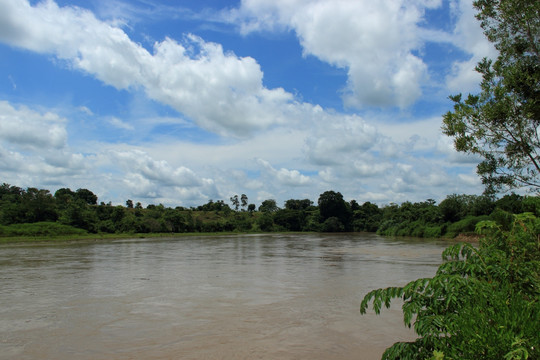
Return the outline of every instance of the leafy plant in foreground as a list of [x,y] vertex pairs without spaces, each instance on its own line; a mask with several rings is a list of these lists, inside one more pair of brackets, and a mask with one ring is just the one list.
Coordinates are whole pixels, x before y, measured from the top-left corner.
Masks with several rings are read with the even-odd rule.
[[448,247],[442,254],[444,261],[433,278],[424,278],[413,281],[402,287],[392,287],[370,291],[361,302],[360,313],[365,314],[370,303],[378,315],[383,305],[388,308],[393,298],[402,298],[404,302],[402,306],[405,324],[413,328],[418,337],[415,341],[396,343],[385,351],[382,359],[540,359],[540,331],[540,248],[539,237],[540,221],[531,213],[516,215],[513,225],[509,231],[505,231],[492,221],[481,222],[477,226],[477,232],[484,236],[477,247],[467,243],[461,243]]

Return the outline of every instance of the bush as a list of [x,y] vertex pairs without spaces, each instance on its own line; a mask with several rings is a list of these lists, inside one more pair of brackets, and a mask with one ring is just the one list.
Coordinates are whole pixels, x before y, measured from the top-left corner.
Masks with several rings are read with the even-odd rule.
[[460,234],[470,234],[474,233],[477,222],[478,223],[481,221],[489,220],[489,216],[467,216],[467,217],[457,222],[453,223],[448,226],[446,236],[453,238]]
[[404,321],[407,326],[412,326],[419,338],[411,342],[398,342],[384,352],[383,359],[494,359],[540,359],[540,353],[540,278],[540,249],[538,245],[540,222],[532,213],[515,216],[511,228],[508,232],[492,221],[479,222],[476,231],[483,236],[477,248],[465,242],[451,246],[443,252],[444,263],[439,267],[435,277],[415,280],[402,287],[392,287],[370,291],[363,299],[360,308],[362,314],[366,313],[369,303],[378,315],[383,305],[388,308],[393,298],[402,298]]
[[524,212],[530,212],[534,214],[535,216],[540,217],[540,197],[538,196],[527,196],[523,198],[522,204]]
[[74,227],[53,222],[38,222],[36,223],[13,224],[8,226],[0,226],[0,235],[6,237],[19,237],[51,236],[74,235],[83,235],[88,233],[84,230],[80,229]]
[[510,213],[499,208],[496,208],[494,212],[490,214],[490,219],[498,224],[504,228],[502,229],[508,230],[510,229],[513,222],[513,214]]
[[331,217],[327,219],[326,219],[322,226],[322,231],[325,232],[341,232],[345,231],[345,228],[341,221],[336,217]]
[[410,236],[417,237],[425,237],[425,231],[426,227],[425,226],[420,224],[416,224],[413,228],[410,234]]
[[273,230],[274,223],[273,222],[271,215],[264,213],[259,217],[257,218],[256,223],[260,230],[264,232],[269,232]]
[[442,228],[439,226],[426,226],[424,230],[424,237],[427,238],[438,238],[442,236]]

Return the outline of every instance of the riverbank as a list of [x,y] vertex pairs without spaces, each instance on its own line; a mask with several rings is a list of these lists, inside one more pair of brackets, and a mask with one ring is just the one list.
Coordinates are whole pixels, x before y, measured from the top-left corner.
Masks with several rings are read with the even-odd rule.
[[[210,236],[214,237],[251,234],[253,235],[276,234],[286,234],[290,235],[301,234],[307,234],[308,232],[236,232],[201,232],[179,233],[120,233],[110,234],[106,233],[96,234],[66,235],[21,236],[14,236],[0,237],[0,244],[13,244],[22,243],[26,244],[39,243],[61,243],[84,242],[92,242],[127,239],[147,239],[154,238],[158,239],[169,238],[203,237]],[[459,242],[478,243],[480,236],[476,234],[467,233],[463,233],[454,238],[432,238],[438,240],[445,240],[455,242]],[[389,236],[379,235],[386,238],[402,238],[404,237]],[[334,233],[337,234],[360,234],[364,232],[352,233]],[[371,235],[376,233],[367,233]]]
[[244,233],[232,232],[204,233],[197,233],[131,233],[109,234],[95,234],[73,235],[31,236],[0,237],[0,244],[23,243],[50,243],[96,241],[109,240],[134,239],[157,238],[179,238],[186,237],[209,236],[226,236]]

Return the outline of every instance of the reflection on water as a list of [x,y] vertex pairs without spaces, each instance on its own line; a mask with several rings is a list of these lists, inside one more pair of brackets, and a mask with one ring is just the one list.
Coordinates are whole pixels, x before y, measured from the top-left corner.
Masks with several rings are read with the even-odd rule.
[[0,245],[0,359],[378,359],[385,348],[397,341],[411,338],[413,334],[403,326],[399,304],[380,316],[359,314],[359,304],[364,294],[375,288],[401,285],[413,279],[433,275],[440,261],[440,254],[445,246],[442,242],[383,238],[370,234],[297,234],[291,235],[249,235],[151,240],[146,239],[47,245]]

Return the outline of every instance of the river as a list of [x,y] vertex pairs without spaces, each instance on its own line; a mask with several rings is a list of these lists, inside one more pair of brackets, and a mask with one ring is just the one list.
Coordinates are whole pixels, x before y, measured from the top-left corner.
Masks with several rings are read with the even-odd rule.
[[257,235],[92,241],[50,244],[8,244],[0,246],[0,359],[266,359],[379,359],[384,349],[395,342],[414,338],[412,331],[404,327],[399,303],[377,316],[372,313],[359,315],[359,305],[364,294],[375,288],[402,285],[415,278],[433,276],[441,260],[440,253],[449,244],[434,240],[384,238],[373,234],[272,234]]

